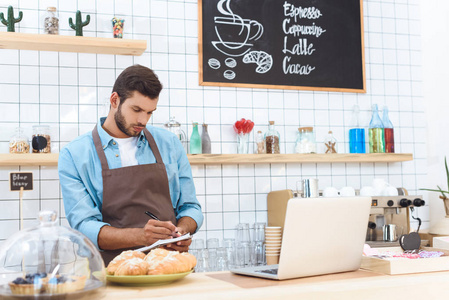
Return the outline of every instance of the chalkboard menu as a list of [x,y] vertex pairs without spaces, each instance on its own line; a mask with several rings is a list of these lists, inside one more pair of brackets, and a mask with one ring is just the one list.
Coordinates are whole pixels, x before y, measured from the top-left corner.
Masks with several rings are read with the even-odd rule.
[[315,90],[353,92],[365,92],[365,81],[362,0],[199,0],[199,63],[200,85]]

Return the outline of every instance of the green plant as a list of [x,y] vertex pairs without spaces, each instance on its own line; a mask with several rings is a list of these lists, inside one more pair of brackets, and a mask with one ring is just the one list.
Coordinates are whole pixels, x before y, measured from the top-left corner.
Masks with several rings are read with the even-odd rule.
[[82,22],[81,12],[78,10],[76,13],[76,21],[74,25],[71,16],[69,19],[69,26],[76,31],[76,36],[83,36],[83,27],[88,25],[90,22],[90,15],[87,15],[86,17],[86,21]]
[[23,12],[21,11],[19,11],[19,16],[16,20],[16,18],[14,18],[14,13],[13,8],[14,7],[10,6],[8,8],[8,15],[7,19],[4,18],[4,14],[2,11],[0,14],[0,20],[6,27],[7,25],[7,31],[10,32],[15,32],[15,23],[17,23],[21,21],[23,16]]
[[[440,198],[444,199],[449,198],[449,191],[447,191],[443,190],[440,186],[437,185],[437,188],[439,189],[419,189],[421,190],[437,192],[441,193],[442,197]],[[447,180],[448,186],[448,190],[449,188],[449,171],[446,158],[445,156],[445,165]]]

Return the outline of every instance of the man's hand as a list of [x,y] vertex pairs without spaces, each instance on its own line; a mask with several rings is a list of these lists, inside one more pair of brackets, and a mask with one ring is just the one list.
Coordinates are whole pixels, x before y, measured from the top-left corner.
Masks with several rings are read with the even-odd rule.
[[[178,227],[176,227],[178,234],[173,237],[177,237],[183,235],[187,233],[193,234],[195,232],[197,225],[195,221],[192,218],[188,217],[184,217],[178,220]],[[187,240],[180,241],[175,243],[177,244],[170,244],[166,245],[166,248],[170,250],[175,250],[181,252],[187,252],[192,241],[192,239]]]
[[179,236],[176,232],[177,232],[177,228],[174,224],[169,221],[161,221],[150,219],[144,227],[143,230],[143,239],[144,245],[150,245],[161,239],[167,239]]

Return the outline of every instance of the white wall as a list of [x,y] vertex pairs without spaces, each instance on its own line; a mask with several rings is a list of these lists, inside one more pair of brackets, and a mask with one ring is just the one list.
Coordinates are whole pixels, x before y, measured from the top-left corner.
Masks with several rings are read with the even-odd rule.
[[[190,133],[192,121],[208,123],[214,153],[236,153],[236,137],[231,125],[242,116],[256,121],[256,129],[265,131],[269,120],[274,120],[281,135],[283,153],[292,153],[298,126],[312,124],[317,132],[317,141],[322,141],[329,129],[333,130],[341,151],[348,149],[348,123],[353,105],[357,103],[367,116],[372,104],[388,105],[395,132],[396,152],[413,153],[414,160],[402,163],[330,163],[193,166],[193,172],[198,198],[203,206],[205,222],[198,236],[205,237],[232,237],[238,222],[263,222],[267,219],[266,196],[269,191],[289,188],[295,190],[295,182],[303,177],[317,177],[321,188],[332,186],[339,188],[350,185],[356,188],[371,184],[374,177],[383,177],[395,186],[402,186],[416,194],[426,179],[427,152],[424,137],[426,133],[421,81],[421,49],[419,0],[364,0],[365,50],[367,94],[232,88],[198,86],[197,0],[103,0],[99,1],[33,0],[0,0],[0,11],[6,11],[9,4],[24,11],[24,20],[17,25],[17,32],[42,33],[42,17],[47,6],[57,6],[61,20],[60,35],[74,35],[66,20],[78,9],[91,15],[91,24],[84,28],[84,36],[111,37],[111,18],[116,15],[125,17],[125,38],[147,39],[149,48],[139,57],[12,50],[0,49],[0,153],[6,153],[12,129],[18,125],[30,131],[33,124],[49,124],[52,128],[52,151],[56,152],[69,141],[93,128],[99,116],[104,115],[104,103],[108,98],[116,76],[129,65],[139,63],[154,69],[164,84],[158,109],[150,122],[159,127],[173,114]],[[62,225],[66,223],[56,167],[18,167],[0,167],[0,241],[18,231],[19,222],[17,193],[8,192],[8,175],[10,171],[34,171],[35,191],[25,194],[24,208],[25,226],[34,226],[38,210],[53,209],[59,212]],[[428,206],[417,209],[420,216],[428,226],[429,215]],[[0,26],[0,31],[6,31],[5,26]]]
[[[421,0],[422,43],[424,100],[426,113],[427,125],[427,133],[428,173],[426,182],[419,183],[419,187],[434,188],[438,185],[444,189],[448,189],[444,167],[444,156],[449,156],[449,92],[448,88],[449,82],[449,1],[445,0]],[[435,193],[429,193],[426,199],[430,200],[430,208],[431,226],[445,215],[442,201],[438,198],[439,194]]]

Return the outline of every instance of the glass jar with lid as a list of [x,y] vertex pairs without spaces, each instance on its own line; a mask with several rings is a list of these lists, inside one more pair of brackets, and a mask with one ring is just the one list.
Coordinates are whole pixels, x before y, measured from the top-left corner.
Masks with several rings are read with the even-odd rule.
[[39,216],[39,226],[23,230],[13,235],[0,246],[0,299],[26,299],[65,299],[97,299],[104,295],[106,275],[103,261],[99,252],[95,246],[86,236],[75,230],[57,225],[57,214],[53,211],[40,211]]
[[30,151],[30,145],[28,141],[28,139],[23,133],[23,129],[19,127],[17,127],[14,134],[11,138],[9,144],[9,153],[29,153]]
[[302,127],[298,128],[298,135],[295,146],[295,153],[316,153],[316,145],[315,136],[313,131],[313,127]]
[[51,153],[51,148],[50,127],[47,125],[34,125],[33,127],[32,144],[32,152],[35,153]]
[[181,128],[181,124],[174,119],[176,118],[172,116],[168,122],[166,123],[165,124],[166,129],[175,134],[181,142],[183,145],[183,146],[187,154],[187,138],[186,134]]
[[265,148],[267,154],[279,154],[280,152],[280,136],[279,132],[275,130],[274,126],[275,122],[273,121],[269,121],[269,129],[265,134],[264,136],[265,142],[266,147]]
[[46,34],[51,34],[58,35],[59,33],[59,21],[56,10],[56,7],[47,7],[47,12],[44,18],[44,30]]

